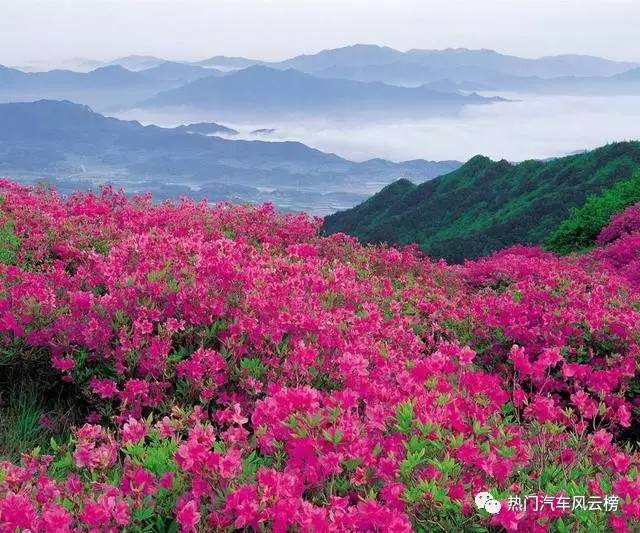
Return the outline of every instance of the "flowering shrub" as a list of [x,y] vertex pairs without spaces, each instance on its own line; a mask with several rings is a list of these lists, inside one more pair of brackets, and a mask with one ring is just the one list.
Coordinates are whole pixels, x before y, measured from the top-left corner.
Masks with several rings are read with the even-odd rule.
[[597,239],[597,243],[602,246],[612,242],[620,238],[625,235],[640,232],[640,204],[635,204],[613,217],[610,222],[600,233]]
[[636,288],[640,288],[640,204],[635,204],[612,218],[609,225],[603,228],[598,238],[599,248],[594,251],[587,260],[587,262],[595,260],[597,264],[611,272],[615,272],[625,277]]
[[[147,197],[130,200],[109,190],[63,199],[51,191],[26,189],[7,181],[0,183],[4,213],[19,239],[13,264],[0,264],[0,347],[17,366],[27,347],[56,378],[74,384],[87,418],[68,442],[52,442],[53,453],[29,452],[19,464],[0,462],[0,531],[230,531],[238,529],[284,531],[549,531],[632,531],[640,529],[640,484],[631,428],[639,423],[637,390],[640,317],[636,287],[610,263],[558,257],[535,248],[516,247],[458,267],[432,262],[411,248],[364,247],[347,236],[318,237],[319,220],[300,215],[279,216],[271,207],[208,206],[189,202],[153,205]],[[621,503],[615,512],[509,509],[508,498],[529,495],[615,495]],[[494,516],[474,506],[474,494],[487,490],[504,505]]]

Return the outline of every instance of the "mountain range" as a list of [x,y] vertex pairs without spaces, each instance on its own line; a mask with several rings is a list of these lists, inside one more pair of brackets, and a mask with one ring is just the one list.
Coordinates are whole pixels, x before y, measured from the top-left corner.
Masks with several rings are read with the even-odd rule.
[[[280,69],[293,69],[310,74],[363,81],[377,81],[419,84],[445,79],[453,81],[473,81],[474,75],[493,75],[527,77],[539,77],[545,79],[567,76],[585,77],[602,76],[612,76],[640,66],[640,62],[616,61],[588,55],[566,54],[533,58],[524,58],[487,49],[450,48],[441,50],[413,49],[403,52],[389,47],[367,44],[357,44],[339,48],[324,50],[317,53],[299,55],[285,60],[272,62],[240,57],[216,56],[192,63],[199,66],[214,67],[222,69],[238,69],[259,65]],[[104,63],[94,62],[95,67],[119,64],[133,71],[158,65],[163,59],[146,56],[130,56]]]
[[484,97],[501,91],[561,94],[637,94],[640,90],[640,63],[617,61],[582,55],[563,55],[528,59],[487,50],[452,49],[399,51],[391,48],[372,45],[354,45],[272,62],[239,57],[214,56],[201,61],[189,62],[168,61],[152,56],[129,56],[106,62],[84,61],[76,63],[80,70],[95,67],[88,72],[57,70],[45,72],[28,72],[0,66],[0,101],[28,101],[40,99],[65,99],[90,106],[98,110],[189,108],[223,113],[226,121],[245,116],[302,115],[324,113],[364,115],[374,119],[378,116],[455,113],[464,106],[491,103],[497,99]]
[[[137,71],[149,69],[158,66],[167,61],[167,60],[154,56],[146,55],[130,55],[107,61],[85,60],[73,60],[66,63],[69,67],[87,71],[106,66],[120,65],[130,70]],[[214,56],[206,59],[192,62],[186,61],[180,61],[181,64],[189,64],[209,68],[213,67],[223,70],[246,68],[246,67],[258,64],[263,64],[263,61],[239,57]]]
[[522,76],[538,76],[544,78],[550,78],[562,76],[608,76],[620,73],[640,65],[638,63],[613,61],[597,57],[582,55],[565,55],[549,56],[532,59],[503,54],[487,49],[472,50],[464,48],[453,48],[441,50],[426,50],[414,49],[404,52],[387,47],[359,44],[331,50],[327,50],[311,55],[301,55],[272,65],[281,68],[292,68],[305,72],[316,74],[328,74],[334,76],[339,68],[343,77],[350,68],[355,69],[365,66],[377,66],[386,68],[391,65],[408,65],[414,67],[420,67],[414,81],[426,82],[445,77],[464,69],[473,69],[505,75]]
[[629,178],[640,166],[640,142],[622,142],[608,145],[592,151],[544,161],[534,160],[513,164],[504,160],[493,161],[483,156],[476,156],[458,169],[428,182],[417,185],[406,179],[398,180],[356,207],[325,217],[325,233],[343,232],[357,237],[364,242],[399,244],[418,243],[426,254],[456,262],[485,255],[513,244],[542,243],[574,207],[582,206],[589,195],[598,193],[616,183]]
[[565,76],[548,79],[532,76],[494,75],[474,78],[469,75],[465,81],[451,81],[451,79],[443,79],[425,84],[428,88],[445,92],[472,91],[487,91],[491,92],[506,91],[521,93],[552,94],[565,95],[591,94],[604,95],[640,94],[640,66],[621,73],[609,76]]
[[118,65],[106,66],[85,73],[68,70],[56,70],[41,72],[25,72],[0,65],[0,100],[5,102],[20,101],[30,101],[43,98],[52,99],[64,99],[102,108],[132,105],[161,91],[187,84],[199,78],[223,75],[218,70],[170,62],[164,62],[149,69],[140,71],[132,71]]
[[610,77],[638,67],[640,63],[614,61],[586,55],[560,55],[531,59],[502,54],[492,50],[447,49],[443,50],[412,50],[402,52],[389,48],[370,45],[356,45],[349,47],[325,51],[312,55],[302,55],[274,65],[283,68],[292,68],[319,76],[364,81],[379,81],[399,85],[418,85],[446,80],[455,83],[469,82],[489,84],[502,89],[501,81],[516,78],[538,78],[543,80],[561,77]]
[[429,113],[455,109],[471,104],[486,104],[503,100],[499,98],[486,98],[476,94],[464,95],[453,92],[441,92],[424,87],[412,88],[399,87],[376,82],[369,83],[347,80],[319,78],[293,69],[281,70],[263,66],[254,66],[221,76],[212,76],[197,80],[181,87],[163,92],[143,102],[140,107],[152,108],[175,107],[187,107],[207,109],[225,117],[258,117],[286,113],[324,113],[339,114],[359,112],[374,113]]
[[185,195],[200,198],[207,196],[210,200],[233,199],[240,201],[272,201],[284,208],[323,213],[352,205],[366,198],[372,183],[388,183],[402,176],[424,181],[456,168],[461,164],[455,161],[431,162],[422,160],[396,163],[378,159],[359,163],[316,150],[297,142],[271,142],[232,140],[207,135],[218,125],[198,124],[175,128],[146,127],[135,121],[123,121],[101,115],[84,106],[62,101],[40,101],[31,103],[0,104],[0,173],[32,181],[41,178],[53,180],[65,190],[84,188],[97,182],[110,181],[131,191],[148,189],[161,199]]

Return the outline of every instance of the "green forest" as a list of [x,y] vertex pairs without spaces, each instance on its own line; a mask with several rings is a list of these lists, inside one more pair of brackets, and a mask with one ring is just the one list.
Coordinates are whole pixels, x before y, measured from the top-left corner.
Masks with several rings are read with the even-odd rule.
[[542,244],[561,253],[588,249],[612,214],[640,199],[640,177],[635,175],[640,168],[640,142],[623,142],[612,144],[587,152],[545,161],[530,160],[515,164],[504,160],[496,161],[477,155],[457,170],[419,185],[404,179],[398,180],[355,208],[332,215],[325,219],[324,231],[328,234],[342,232],[355,236],[364,242],[399,244],[417,243],[426,254],[453,262],[479,257],[513,244]]

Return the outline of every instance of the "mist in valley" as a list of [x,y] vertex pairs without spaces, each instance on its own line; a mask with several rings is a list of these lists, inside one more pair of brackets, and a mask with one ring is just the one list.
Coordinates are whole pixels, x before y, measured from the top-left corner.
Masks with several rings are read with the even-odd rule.
[[[299,118],[274,118],[267,122],[251,121],[222,121],[214,113],[198,110],[155,111],[135,109],[113,114],[119,118],[166,126],[197,122],[220,122],[240,132],[228,138],[267,141],[298,141],[323,151],[333,153],[354,161],[382,158],[394,161],[404,161],[416,159],[465,161],[477,154],[512,161],[551,158],[590,149],[607,143],[640,137],[640,95],[587,96],[575,95],[550,95],[511,93],[498,93],[510,101],[478,106],[466,106],[455,113],[412,119],[405,118],[361,116],[343,119],[318,116]],[[257,130],[274,130],[269,132],[253,133]]]

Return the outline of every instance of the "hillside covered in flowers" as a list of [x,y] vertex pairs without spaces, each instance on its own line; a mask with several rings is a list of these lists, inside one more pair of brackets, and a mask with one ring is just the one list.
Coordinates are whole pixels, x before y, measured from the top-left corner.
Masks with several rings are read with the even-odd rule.
[[[6,410],[25,383],[45,399],[38,414],[39,439],[35,448],[0,453],[0,531],[62,532],[89,531],[273,531],[277,532],[386,531],[632,532],[640,530],[639,428],[640,280],[640,207],[618,214],[599,236],[597,247],[586,255],[563,257],[531,247],[516,247],[454,267],[422,256],[413,246],[401,249],[362,245],[346,235],[320,236],[321,219],[278,215],[273,208],[181,203],[154,205],[149,198],[130,199],[108,190],[65,197],[0,181],[0,409]],[[568,508],[559,502],[579,496],[609,500],[609,508]],[[502,505],[496,514],[477,508],[473,497],[486,490]],[[536,509],[517,504],[527,499],[550,500]]]

